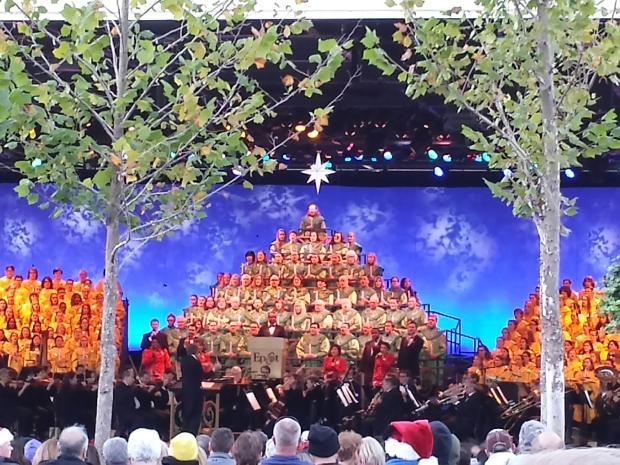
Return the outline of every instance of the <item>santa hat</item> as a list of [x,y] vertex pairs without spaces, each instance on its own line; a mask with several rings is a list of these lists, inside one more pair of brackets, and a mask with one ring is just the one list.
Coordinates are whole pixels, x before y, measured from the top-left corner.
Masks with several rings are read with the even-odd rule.
[[430,426],[428,420],[418,420],[413,422],[399,421],[401,422],[391,422],[389,430],[389,434],[385,442],[385,451],[387,456],[409,461],[418,461],[418,465],[437,465],[437,459],[432,457],[433,443],[433,438]]
[[10,443],[14,440],[14,437],[8,429],[0,427],[0,446],[5,444]]

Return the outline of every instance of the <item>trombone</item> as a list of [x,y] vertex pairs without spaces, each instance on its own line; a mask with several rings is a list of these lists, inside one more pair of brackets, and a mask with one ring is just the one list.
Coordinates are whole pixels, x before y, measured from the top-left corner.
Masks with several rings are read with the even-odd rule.
[[428,400],[414,411],[414,413],[419,413],[428,408],[431,404],[436,405],[457,405],[467,394],[467,384],[461,383],[450,387],[444,391],[438,393],[437,398]]

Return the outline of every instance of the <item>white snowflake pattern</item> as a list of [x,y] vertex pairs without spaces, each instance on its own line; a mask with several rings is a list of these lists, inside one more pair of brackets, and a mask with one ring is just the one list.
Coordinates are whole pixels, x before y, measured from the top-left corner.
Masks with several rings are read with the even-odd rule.
[[247,229],[251,227],[261,220],[266,218],[274,223],[274,232],[279,227],[292,228],[297,226],[310,201],[309,195],[296,195],[299,190],[288,187],[257,186],[249,193],[236,191],[230,195],[227,200],[232,206],[232,213],[237,225]]
[[346,235],[349,231],[354,232],[357,242],[367,249],[373,243],[384,241],[386,236],[389,232],[390,223],[392,220],[392,214],[384,209],[380,203],[376,202],[361,202],[359,203],[349,203],[344,213],[335,218],[332,225],[329,221],[327,227],[341,231]]
[[596,267],[596,271],[602,275],[611,261],[617,254],[620,243],[620,235],[618,229],[609,225],[598,225],[589,230],[588,237],[589,248],[587,250],[586,260],[591,266]]
[[65,235],[66,241],[72,244],[77,244],[84,241],[92,241],[98,237],[103,226],[99,220],[93,219],[93,214],[89,212],[83,207],[73,212],[70,207],[65,207],[61,215],[58,220]]
[[130,240],[127,244],[122,247],[119,252],[119,257],[118,261],[119,265],[119,269],[126,268],[138,268],[143,264],[140,260],[145,248],[146,242],[142,240]]
[[4,219],[3,232],[3,244],[6,250],[22,257],[26,257],[32,254],[32,248],[36,243],[40,236],[37,226],[34,222],[23,218],[7,218]]

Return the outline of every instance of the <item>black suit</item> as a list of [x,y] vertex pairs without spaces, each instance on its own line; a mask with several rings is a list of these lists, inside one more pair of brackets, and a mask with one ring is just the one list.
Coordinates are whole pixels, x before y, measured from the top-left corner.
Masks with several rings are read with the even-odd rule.
[[185,356],[181,361],[182,385],[181,393],[183,405],[182,416],[182,431],[196,435],[199,431],[202,414],[202,405],[204,397],[201,387],[203,376],[203,371],[200,362],[193,356]]
[[182,359],[183,357],[187,355],[186,348],[185,344],[187,339],[190,339],[190,342],[194,343],[195,345],[198,340],[198,337],[196,336],[192,338],[188,336],[183,338],[182,337],[179,341],[179,345],[178,346],[176,355],[178,360]]
[[424,345],[424,341],[420,336],[416,334],[411,341],[409,336],[405,336],[402,338],[398,353],[397,366],[400,370],[409,370],[413,378],[416,378],[420,376],[420,367],[419,356]]
[[133,388],[123,382],[119,382],[114,388],[113,399],[113,409],[118,420],[117,428],[119,433],[122,434],[131,432],[134,428],[134,424],[137,412]]
[[[168,350],[168,342],[167,335],[161,331],[157,331],[159,332],[153,337],[159,342],[161,349]],[[142,341],[140,346],[142,350],[150,348],[151,344],[151,338],[152,332],[143,334]]]
[[274,337],[285,338],[287,334],[285,328],[279,324],[274,325],[274,331],[273,335],[269,332],[270,326],[267,322],[261,326],[261,327],[257,335],[259,337]]
[[398,387],[395,387],[388,391],[382,394],[381,402],[376,405],[373,426],[374,430],[372,435],[379,436],[384,434],[391,422],[398,421],[403,418],[405,403],[402,395]]
[[359,365],[359,369],[364,375],[364,385],[369,387],[372,383],[372,378],[374,367],[376,357],[380,350],[380,345],[381,339],[378,339],[376,342],[371,340],[366,343],[363,349],[362,356]]

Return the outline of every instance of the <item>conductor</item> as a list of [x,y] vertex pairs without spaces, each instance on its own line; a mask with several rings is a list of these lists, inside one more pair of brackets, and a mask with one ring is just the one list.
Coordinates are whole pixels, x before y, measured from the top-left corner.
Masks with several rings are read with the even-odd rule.
[[186,348],[187,356],[183,357],[181,361],[182,384],[181,395],[183,404],[182,413],[182,431],[196,435],[199,431],[202,414],[202,410],[203,394],[201,388],[203,373],[202,366],[196,356],[198,348],[195,344],[189,344]]

